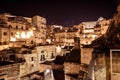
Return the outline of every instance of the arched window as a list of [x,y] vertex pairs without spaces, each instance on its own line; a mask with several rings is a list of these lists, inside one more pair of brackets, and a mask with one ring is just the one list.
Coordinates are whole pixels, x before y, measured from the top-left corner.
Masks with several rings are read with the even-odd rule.
[[51,59],[54,58],[54,55],[52,51],[51,55]]
[[12,28],[11,24],[10,26],[9,24],[9,28]]
[[45,59],[45,55],[43,54],[42,56],[41,54],[40,61],[44,61]]
[[16,26],[16,29],[18,29],[18,26]]

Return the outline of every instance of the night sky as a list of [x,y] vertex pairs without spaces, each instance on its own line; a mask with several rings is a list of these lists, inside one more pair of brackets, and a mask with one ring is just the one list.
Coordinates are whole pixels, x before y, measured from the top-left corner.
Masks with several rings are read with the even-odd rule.
[[73,0],[74,1],[70,0],[69,1],[65,0],[63,1],[56,0],[1,0],[0,3],[0,13],[11,13],[11,14],[19,16],[32,17],[36,15],[38,15],[46,18],[47,20],[47,24],[55,24],[65,26],[73,26],[75,24],[79,24],[80,22],[87,21],[95,21],[101,16],[107,19],[112,18],[116,10],[116,8],[120,0],[77,0],[79,1]]

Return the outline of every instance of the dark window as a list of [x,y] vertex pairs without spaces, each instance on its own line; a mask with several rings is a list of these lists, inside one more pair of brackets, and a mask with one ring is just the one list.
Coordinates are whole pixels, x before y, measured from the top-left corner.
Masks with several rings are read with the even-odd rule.
[[3,44],[7,44],[7,42],[3,42]]
[[10,55],[10,58],[8,59],[13,60],[15,61],[16,60],[16,56],[14,55]]
[[16,29],[18,29],[18,26],[16,26]]
[[31,61],[34,61],[34,59],[35,58],[31,57]]
[[45,59],[45,55],[41,55],[40,61],[44,61]]
[[11,35],[13,35],[13,32],[11,32]]
[[51,54],[51,58],[54,58],[54,54],[52,52]]
[[23,29],[23,27],[20,28]]
[[41,53],[44,53],[44,51],[41,51]]
[[31,66],[32,67],[34,67],[33,63]]
[[7,34],[7,32],[4,32],[3,35],[6,36]]
[[12,28],[11,24],[10,26],[9,24],[9,28]]

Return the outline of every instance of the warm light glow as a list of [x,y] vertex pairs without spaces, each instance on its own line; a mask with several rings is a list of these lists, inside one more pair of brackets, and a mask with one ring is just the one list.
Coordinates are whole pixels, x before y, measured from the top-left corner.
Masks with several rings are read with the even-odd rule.
[[22,32],[21,34],[21,38],[26,38],[25,32]]
[[83,38],[87,37],[85,36],[87,35],[83,34]]
[[45,75],[49,74],[50,73],[50,69],[48,69],[45,71]]
[[97,36],[98,35],[92,35],[92,37],[94,40]]
[[49,43],[51,43],[51,39],[49,39],[45,40]]
[[20,37],[20,33],[18,31],[15,35],[15,37],[19,39]]
[[16,41],[16,38],[12,37],[11,36],[10,41]]
[[29,37],[33,36],[33,31],[30,31],[26,34],[26,38],[31,38]]
[[56,52],[59,56],[61,52],[61,47],[58,45],[56,48]]
[[83,30],[83,33],[94,33],[94,30],[92,29],[88,29],[90,30]]
[[29,31],[29,32],[31,35],[32,37],[33,35],[33,31]]
[[55,41],[53,38],[52,41]]

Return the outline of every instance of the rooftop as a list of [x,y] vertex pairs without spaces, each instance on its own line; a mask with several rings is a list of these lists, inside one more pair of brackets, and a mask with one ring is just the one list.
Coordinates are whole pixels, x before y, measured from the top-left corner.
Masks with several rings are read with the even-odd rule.
[[71,62],[80,63],[80,49],[76,47],[77,48],[74,47],[70,53],[66,58],[65,62]]

